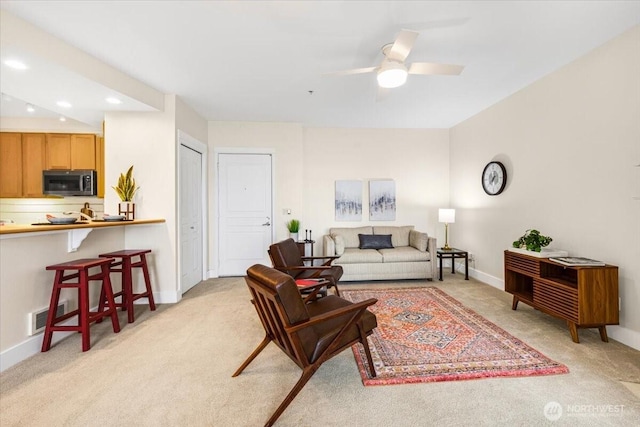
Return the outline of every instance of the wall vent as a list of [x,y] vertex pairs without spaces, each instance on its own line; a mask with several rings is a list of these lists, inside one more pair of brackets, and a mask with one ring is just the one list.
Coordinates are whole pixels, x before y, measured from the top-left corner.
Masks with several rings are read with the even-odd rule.
[[[34,335],[44,330],[46,325],[46,323],[49,311],[49,306],[29,314],[29,335]],[[68,301],[64,300],[59,302],[56,312],[56,317],[58,317],[66,313],[67,313]]]

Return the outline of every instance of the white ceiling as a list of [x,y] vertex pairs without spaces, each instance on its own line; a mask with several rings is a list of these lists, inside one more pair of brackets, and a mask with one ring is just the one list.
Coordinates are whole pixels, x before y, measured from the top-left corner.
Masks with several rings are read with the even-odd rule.
[[[449,128],[584,54],[640,22],[640,1],[495,1],[431,2],[371,1],[188,1],[2,1],[1,8],[163,93],[176,94],[207,120],[240,121],[298,122],[310,126],[335,127]],[[410,76],[407,85],[394,89],[385,101],[376,102],[375,74],[327,76],[329,72],[377,65],[382,59],[380,48],[394,39],[398,31],[403,28],[421,31],[407,62],[440,62],[467,66],[460,76]],[[40,99],[60,97],[60,88],[45,79],[30,79],[28,92],[23,79],[2,78],[2,93],[27,94]],[[80,107],[94,114],[76,115],[76,119],[89,121],[105,110],[103,92]],[[82,93],[111,90],[99,84],[86,86],[83,80]],[[65,69],[64,56],[50,68]],[[73,86],[67,88],[70,98],[74,97]],[[9,111],[3,100],[2,115]],[[144,104],[131,109],[145,110]]]

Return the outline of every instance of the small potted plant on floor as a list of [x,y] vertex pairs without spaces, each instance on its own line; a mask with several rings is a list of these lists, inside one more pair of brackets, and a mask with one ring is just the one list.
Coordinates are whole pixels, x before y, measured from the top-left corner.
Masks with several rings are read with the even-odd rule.
[[131,220],[135,219],[135,203],[133,203],[133,198],[138,189],[139,189],[133,176],[133,165],[127,170],[126,174],[121,173],[117,185],[112,187],[121,199],[121,203],[119,203],[119,214],[124,215],[126,220]]
[[286,225],[289,232],[289,237],[293,239],[293,240],[297,242],[298,240],[298,234],[300,225],[300,221],[296,219],[291,219]]

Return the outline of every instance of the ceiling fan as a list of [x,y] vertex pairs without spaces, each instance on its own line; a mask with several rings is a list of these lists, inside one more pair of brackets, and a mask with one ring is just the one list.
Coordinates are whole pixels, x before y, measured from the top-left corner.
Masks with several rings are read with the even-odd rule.
[[419,33],[415,31],[405,29],[400,32],[393,43],[386,44],[382,48],[382,52],[385,57],[379,66],[347,70],[329,73],[333,75],[351,75],[372,72],[376,72],[378,84],[381,88],[393,88],[401,86],[406,82],[408,74],[431,75],[459,75],[465,67],[461,65],[441,64],[437,63],[419,62],[412,63],[408,68],[405,61],[410,52]]

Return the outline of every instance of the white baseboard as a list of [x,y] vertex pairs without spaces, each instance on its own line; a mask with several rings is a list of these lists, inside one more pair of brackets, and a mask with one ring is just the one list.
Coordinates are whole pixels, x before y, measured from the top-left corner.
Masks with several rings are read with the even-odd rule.
[[[42,344],[44,336],[44,332],[39,333],[30,337],[24,341],[0,353],[0,372],[1,372],[30,357],[41,352]],[[73,331],[63,332],[57,332],[52,335],[52,346],[67,337],[78,332]],[[61,325],[77,325],[77,316],[75,316],[61,323]]]
[[[496,288],[504,291],[504,280],[475,269],[470,267],[469,270],[469,276],[473,278]],[[457,272],[464,274],[464,262],[456,263],[455,268]]]
[[607,326],[607,336],[617,341],[637,350],[640,350],[640,332],[631,330],[627,328],[619,326]]
[[[161,292],[153,292],[154,302],[158,304],[170,304],[179,302],[182,298],[180,294],[176,291],[163,291]],[[142,303],[148,304],[147,298],[141,298],[135,302],[140,301]]]

